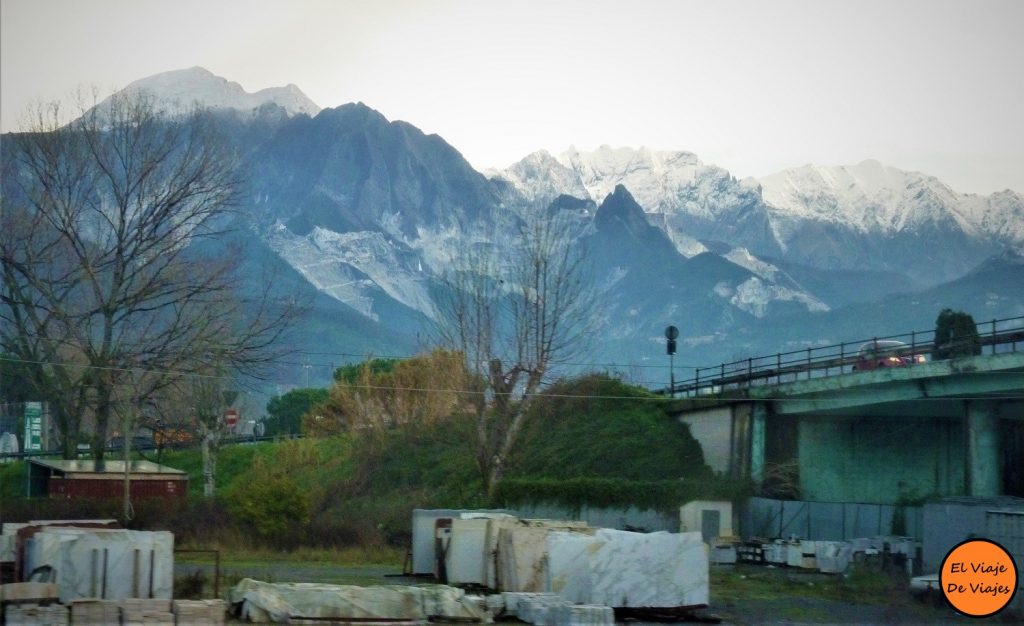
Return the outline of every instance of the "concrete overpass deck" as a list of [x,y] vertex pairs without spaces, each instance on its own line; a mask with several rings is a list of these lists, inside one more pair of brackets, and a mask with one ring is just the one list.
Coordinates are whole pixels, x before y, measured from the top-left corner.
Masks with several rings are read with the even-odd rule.
[[780,482],[790,481],[804,499],[892,503],[934,496],[972,496],[1024,495],[1024,352],[1008,352],[769,384],[730,390],[719,395],[680,399],[674,405],[674,413],[687,424],[704,449],[706,461],[717,471],[751,479],[770,495]]

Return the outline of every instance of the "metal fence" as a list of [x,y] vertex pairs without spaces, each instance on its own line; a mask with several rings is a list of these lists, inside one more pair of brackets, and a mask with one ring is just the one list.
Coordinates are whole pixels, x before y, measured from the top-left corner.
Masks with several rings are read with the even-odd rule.
[[806,540],[847,541],[860,538],[894,535],[911,537],[921,540],[923,532],[923,518],[922,507],[862,503],[787,501],[755,497],[749,499],[741,508],[741,533],[744,538],[758,537],[768,539],[795,537]]
[[[671,389],[663,389],[660,393],[685,396],[717,393],[724,390],[784,383],[803,379],[820,378],[852,372],[859,361],[858,351],[866,344],[894,341],[906,345],[887,350],[886,355],[902,357],[929,354],[935,350],[934,329],[881,337],[872,337],[850,342],[755,357],[708,367],[697,367],[693,378],[677,382]],[[993,354],[1017,351],[1019,343],[1024,348],[1024,316],[992,320],[976,324],[983,353]],[[915,361],[911,358],[906,360],[911,367]]]

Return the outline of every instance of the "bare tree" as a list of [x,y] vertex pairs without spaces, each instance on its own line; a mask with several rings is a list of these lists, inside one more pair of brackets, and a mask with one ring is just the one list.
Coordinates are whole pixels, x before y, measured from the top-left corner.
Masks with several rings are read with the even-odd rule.
[[504,465],[529,414],[529,406],[542,387],[553,367],[572,358],[583,346],[582,340],[592,326],[595,299],[587,283],[582,249],[572,243],[572,224],[554,217],[539,216],[526,222],[510,250],[487,245],[469,249],[454,262],[438,312],[441,341],[463,353],[472,376],[469,390],[476,393],[476,458],[486,490],[491,495],[504,474]]
[[272,356],[268,352],[294,314],[294,307],[272,302],[267,292],[243,298],[236,289],[237,252],[224,244],[234,224],[232,210],[242,187],[235,158],[215,136],[208,116],[199,110],[173,114],[161,111],[146,94],[114,95],[102,106],[85,109],[74,123],[64,125],[58,105],[39,106],[23,132],[5,138],[0,256],[3,262],[0,341],[7,354],[36,366],[32,382],[38,394],[52,401],[64,439],[64,455],[73,454],[83,417],[95,420],[91,447],[98,462],[103,459],[109,421],[115,411],[118,385],[131,385],[142,398],[172,385],[184,376],[217,368],[253,373]]

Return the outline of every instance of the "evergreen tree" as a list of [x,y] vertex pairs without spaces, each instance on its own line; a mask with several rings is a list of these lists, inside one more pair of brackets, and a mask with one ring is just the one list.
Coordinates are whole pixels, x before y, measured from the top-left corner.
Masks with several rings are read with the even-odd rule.
[[933,354],[933,359],[938,360],[977,355],[981,355],[981,342],[975,321],[971,315],[962,311],[954,311],[946,307],[939,314],[936,321]]

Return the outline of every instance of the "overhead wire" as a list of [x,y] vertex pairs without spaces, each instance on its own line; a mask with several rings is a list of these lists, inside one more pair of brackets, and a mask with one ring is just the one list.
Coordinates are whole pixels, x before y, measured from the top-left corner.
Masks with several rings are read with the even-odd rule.
[[[685,396],[655,395],[649,396],[586,394],[562,394],[546,391],[532,394],[537,397],[606,400],[638,400],[663,402],[676,400],[699,399],[730,401],[776,401],[799,402],[822,402],[822,397],[798,397],[778,395],[727,398],[715,396]],[[200,374],[195,372],[102,366],[71,363],[25,360],[1,355],[0,360],[40,365],[57,365],[67,367],[131,373],[158,373],[190,378],[230,380],[230,376]],[[425,387],[406,387],[364,384],[341,383],[347,388],[380,391],[394,391],[424,393],[447,393],[465,395],[486,395],[494,392],[449,388]],[[1024,400],[1024,391],[1019,393],[1011,392],[994,396],[990,395],[911,398],[915,402],[947,402],[951,400]],[[963,372],[968,375],[989,375],[1024,376],[1024,372]],[[841,398],[849,394],[830,394],[829,398]],[[749,388],[756,389],[770,387],[772,385],[755,385]],[[280,381],[266,381],[270,384],[291,384]],[[734,387],[724,391],[738,391]]]

